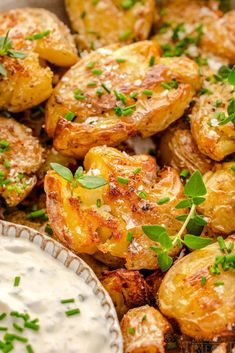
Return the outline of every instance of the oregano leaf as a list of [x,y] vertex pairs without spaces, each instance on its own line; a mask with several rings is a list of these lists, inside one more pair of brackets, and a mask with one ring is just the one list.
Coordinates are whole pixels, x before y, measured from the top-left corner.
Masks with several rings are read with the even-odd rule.
[[212,243],[212,239],[210,238],[204,238],[189,234],[186,234],[184,238],[184,242],[187,247],[194,250],[199,249],[201,249],[208,245]]
[[159,254],[158,255],[158,264],[160,268],[163,271],[161,272],[165,272],[172,266],[173,262],[173,259],[165,253],[163,252]]
[[63,166],[63,165],[56,163],[51,163],[50,165],[52,169],[56,171],[57,173],[58,174],[64,179],[71,183],[72,183],[73,179],[73,175],[71,171],[66,167]]
[[107,184],[107,181],[104,179],[100,177],[87,175],[85,175],[77,179],[78,183],[83,187],[87,189],[94,189],[98,188]]
[[196,170],[191,176],[185,186],[184,191],[185,195],[193,198],[205,195],[207,192],[202,176],[199,170]]
[[189,208],[192,206],[193,202],[191,199],[187,199],[180,201],[175,207],[176,209],[180,209]]
[[74,175],[74,177],[76,180],[82,176],[83,174],[83,167],[81,166],[79,166],[76,171]]

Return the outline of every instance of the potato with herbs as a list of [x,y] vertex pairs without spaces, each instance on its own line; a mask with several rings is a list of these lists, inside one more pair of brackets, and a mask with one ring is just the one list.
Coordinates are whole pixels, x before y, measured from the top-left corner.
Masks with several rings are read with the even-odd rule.
[[154,0],[145,0],[141,1],[131,0],[99,0],[95,1],[89,0],[65,0],[66,8],[74,31],[78,33],[77,37],[78,45],[81,50],[88,49],[96,49],[111,44],[119,42],[125,43],[135,41],[145,40],[149,35],[154,19],[155,4]]
[[191,173],[198,169],[203,174],[212,169],[214,162],[200,152],[192,136],[190,129],[184,124],[180,124],[166,130],[163,134],[160,139],[159,148],[159,156],[162,164],[171,166],[180,172],[184,169],[186,169]]
[[235,166],[235,162],[228,162],[221,164],[217,164],[216,167],[213,171],[208,171],[204,176],[204,180],[207,189],[207,193],[206,200],[198,207],[198,211],[208,218],[208,227],[214,232],[218,234],[222,234],[226,235],[235,232]]
[[219,10],[219,1],[187,0],[164,0],[162,4],[160,24],[157,35],[154,38],[162,47],[165,56],[178,56],[185,54],[193,58],[200,60],[200,55],[207,56],[215,55],[226,60],[231,64],[235,64],[235,31],[234,27],[235,15],[235,11],[231,11],[225,14]]
[[124,342],[124,353],[165,353],[165,335],[170,334],[172,331],[171,325],[169,323],[163,316],[159,311],[152,307],[147,305],[129,310],[123,318],[121,322],[121,326]]
[[[235,122],[233,117],[235,110],[235,97],[233,91],[235,84],[235,78],[234,79],[234,85],[229,83],[228,81],[217,82],[213,83],[204,81],[204,85],[202,93],[198,98],[190,116],[192,134],[200,151],[207,156],[216,161],[222,161],[226,156],[235,152],[235,130],[234,126]],[[233,71],[235,76],[235,68]]]
[[124,269],[120,269],[110,272],[106,271],[100,279],[102,284],[108,292],[111,297],[116,309],[119,319],[121,319],[125,313],[126,314],[128,310],[132,308],[141,306],[149,302],[149,290],[148,286],[143,277],[138,271],[129,271]]
[[[184,197],[182,184],[178,174],[173,168],[166,168],[156,175],[156,164],[154,159],[147,155],[140,155],[130,156],[111,147],[94,147],[87,154],[84,161],[85,173],[79,168],[74,180],[72,174],[67,169],[65,173],[63,168],[55,166],[57,171],[49,171],[45,178],[45,189],[47,196],[47,209],[50,223],[56,237],[77,253],[85,253],[94,254],[98,250],[113,256],[122,258],[126,260],[128,269],[158,269],[157,254],[149,248],[156,244],[144,234],[141,226],[145,224],[164,224],[171,235],[176,234],[181,228],[181,222],[174,217],[185,213],[185,209],[176,209],[175,205]],[[172,257],[180,251],[176,245],[171,251]]]
[[123,47],[114,46],[109,48],[102,48],[81,59],[79,63],[68,71],[57,86],[48,102],[46,112],[46,129],[49,135],[54,138],[54,147],[62,153],[79,158],[83,158],[90,148],[97,145],[117,145],[128,138],[139,133],[145,138],[165,129],[173,122],[181,117],[201,83],[197,65],[188,58],[160,58],[157,46],[148,40]]
[[76,49],[71,35],[67,27],[52,13],[44,9],[23,8],[25,9],[17,9],[6,12],[0,14],[0,49],[1,53],[0,60],[0,90],[2,93],[0,99],[0,109],[5,109],[14,112],[19,112],[37,105],[48,98],[52,92],[52,80],[53,74],[50,68],[46,66],[46,61],[59,66],[68,67],[76,63],[77,59]]
[[29,128],[19,123],[13,119],[2,117],[0,117],[0,194],[9,206],[15,206],[21,202],[29,193],[36,183],[37,179],[35,175],[36,171],[39,169],[43,162],[43,149],[37,139],[33,137]]
[[167,317],[175,319],[178,323],[182,333],[194,338],[209,340],[225,337],[234,337],[235,331],[235,296],[234,287],[235,275],[234,271],[235,263],[235,251],[233,247],[235,244],[235,235],[228,237],[224,242],[221,236],[220,241],[199,250],[194,251],[177,262],[173,266],[167,273],[163,280],[158,293],[158,301],[161,312]]

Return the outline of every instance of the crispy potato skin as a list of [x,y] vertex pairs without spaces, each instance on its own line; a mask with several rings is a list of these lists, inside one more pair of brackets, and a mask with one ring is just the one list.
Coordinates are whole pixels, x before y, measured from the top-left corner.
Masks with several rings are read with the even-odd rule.
[[[161,312],[168,317],[174,318],[179,323],[181,331],[188,336],[200,339],[212,339],[216,337],[234,337],[235,319],[235,292],[230,290],[234,285],[235,274],[230,271],[221,271],[221,275],[211,275],[209,270],[215,261],[215,257],[223,255],[217,242],[200,250],[194,251],[177,262],[173,266],[166,274],[160,287],[158,298]],[[234,235],[226,239],[226,244],[235,243],[235,237]],[[218,280],[224,281],[224,285],[217,287],[213,283]],[[204,286],[201,285],[201,278],[205,276],[207,280]]]
[[[149,41],[143,41],[120,48],[116,45],[108,48],[102,48],[80,60],[75,66],[68,71],[57,86],[48,102],[46,112],[46,129],[48,134],[54,137],[54,144],[55,148],[65,154],[79,158],[83,158],[90,148],[99,145],[117,145],[139,132],[143,137],[147,137],[165,129],[173,122],[182,116],[183,112],[188,106],[196,90],[200,88],[201,82],[197,64],[186,58],[159,58],[159,47]],[[127,96],[126,106],[136,105],[136,108],[131,115],[119,117],[115,114],[114,107],[124,107],[123,103],[117,99],[114,93],[115,90],[121,92]],[[171,81],[175,77],[180,85],[170,90],[165,89],[160,83]],[[109,94],[105,89],[100,97],[95,93],[99,87],[104,84],[111,90]],[[71,110],[76,116],[73,122],[67,121],[64,117]],[[79,88],[86,99],[75,99],[74,93]],[[155,56],[155,65],[150,67],[149,62],[151,56]],[[138,92],[138,96],[135,100],[128,96],[133,92]],[[101,70],[101,75],[93,75],[93,69],[97,69]],[[151,89],[152,95],[148,97],[142,91]],[[116,63],[117,58],[126,58],[125,63]],[[92,69],[87,68],[87,63],[96,62]],[[89,82],[96,82],[97,87],[88,87]]]
[[196,57],[201,53],[212,54],[225,59],[231,64],[235,64],[235,31],[234,27],[235,17],[235,11],[231,11],[225,14],[224,14],[218,9],[219,5],[219,2],[213,1],[207,1],[195,0],[191,1],[185,0],[172,0],[168,1],[163,1],[163,15],[160,20],[161,24],[167,23],[170,24],[166,31],[159,32],[154,38],[159,44],[173,43],[172,37],[174,28],[178,25],[183,23],[185,28],[184,32],[185,36],[196,36],[196,29],[198,25],[203,25],[202,34],[198,49],[193,44],[188,51],[187,55],[194,57]]
[[[45,189],[47,196],[47,208],[51,226],[59,239],[76,252],[93,254],[98,250],[126,260],[128,269],[158,269],[156,255],[150,248],[153,243],[143,232],[141,228],[142,224],[165,224],[170,234],[175,234],[181,227],[181,223],[175,219],[176,216],[185,212],[185,210],[176,210],[175,206],[183,196],[183,187],[176,171],[170,168],[166,168],[156,178],[156,165],[153,158],[146,155],[130,156],[110,147],[96,147],[91,149],[85,158],[84,167],[88,174],[100,176],[107,180],[109,184],[97,189],[89,190],[78,186],[71,195],[71,186],[54,171],[50,171],[45,178]],[[162,205],[157,205],[157,201],[166,195],[170,196],[170,201]],[[128,179],[128,184],[122,184],[116,179],[121,176]],[[133,238],[131,242],[126,239],[129,231],[133,232]],[[143,190],[146,194],[146,199],[141,198],[137,193]],[[172,251],[172,255],[177,254],[179,250],[176,246]],[[101,200],[102,207],[97,207],[96,203],[97,199]],[[138,174],[134,174],[135,168],[142,168]]]
[[143,277],[138,271],[130,271],[123,269],[113,271],[109,272],[105,272],[101,278],[101,282],[110,295],[115,306],[119,319],[120,320],[127,311],[132,308],[141,306],[149,302],[149,290],[148,286]]
[[[0,34],[5,35],[9,29],[10,31],[10,37],[12,40],[16,49],[28,52],[34,52],[38,53],[39,57],[52,63],[59,66],[69,67],[76,63],[78,58],[76,53],[76,49],[73,38],[68,29],[57,17],[56,15],[42,8],[24,8],[22,9],[16,9],[0,14]],[[41,39],[32,41],[27,40],[26,38],[35,34],[46,31],[46,29],[50,31],[49,35]]]
[[183,168],[188,169],[192,174],[195,170],[199,170],[203,174],[212,169],[214,162],[201,153],[198,148],[195,142],[189,129],[181,124],[171,128],[164,132],[160,139],[159,148],[159,156],[162,164],[171,166],[180,172]]
[[[224,113],[227,117],[227,109],[229,102],[233,97],[233,88],[230,84],[218,82],[214,84],[204,82],[204,87],[210,90],[209,92],[200,96],[197,100],[190,117],[192,134],[200,151],[207,156],[216,161],[222,161],[226,156],[235,152],[235,130],[232,122],[229,122],[224,125],[219,125],[219,121],[215,116],[215,112],[219,112]],[[216,108],[214,103],[218,100],[222,100],[222,104]]]
[[[1,76],[0,81],[0,89],[1,93],[0,100],[0,109],[5,109],[14,112],[20,112],[37,105],[46,100],[52,92],[52,80],[53,74],[49,67],[45,66],[44,59],[56,65],[65,66],[70,66],[76,63],[77,57],[74,44],[72,38],[64,24],[53,14],[43,9],[35,9],[26,8],[13,10],[0,14],[0,36],[5,36],[10,29],[9,36],[13,43],[13,49],[27,54],[26,58],[22,59],[17,59],[4,56],[0,57],[0,62],[4,67],[8,76]],[[28,36],[45,31],[46,30],[52,31],[49,35],[39,40],[31,41],[24,39]]]
[[137,2],[128,10],[123,9],[121,0],[102,0],[95,6],[91,1],[83,0],[66,0],[65,3],[66,7],[73,29],[78,33],[77,37],[78,45],[81,50],[97,49],[98,48],[121,41],[120,36],[127,31],[131,34],[122,42],[130,43],[134,40],[136,41],[145,40],[148,36],[154,20],[155,4],[154,0],[145,0],[142,2]]
[[[164,335],[170,333],[172,330],[171,326],[168,322],[162,315],[159,311],[152,307],[146,305],[141,307],[132,309],[124,316],[121,322],[121,327],[123,335],[124,341],[124,353],[164,353],[165,351]],[[130,333],[129,330],[130,328],[134,329],[134,333]]]
[[218,164],[214,170],[206,173],[204,176],[204,180],[207,189],[207,193],[206,200],[198,207],[198,211],[204,215],[208,218],[208,226],[214,233],[227,235],[235,232],[235,207],[233,206],[235,202],[235,174],[231,167],[235,165],[234,161],[221,164]]
[[[13,119],[9,119],[4,117],[0,117],[0,140],[6,140],[9,144],[8,148],[0,155],[0,171],[3,172],[3,179],[9,179],[11,182],[6,185],[0,186],[0,194],[6,201],[9,206],[15,206],[23,200],[30,192],[36,183],[37,179],[34,174],[43,163],[43,149],[37,139],[31,135],[31,130]],[[10,162],[10,167],[6,166],[5,160]],[[21,176],[19,178],[19,172]]]

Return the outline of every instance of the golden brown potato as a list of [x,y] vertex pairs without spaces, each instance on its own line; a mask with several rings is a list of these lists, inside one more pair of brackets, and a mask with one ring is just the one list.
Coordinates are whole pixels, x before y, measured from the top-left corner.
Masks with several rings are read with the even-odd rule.
[[143,277],[138,271],[130,271],[123,269],[113,271],[104,273],[100,280],[103,285],[108,292],[111,297],[116,309],[118,315],[119,321],[128,310],[137,307],[144,305],[149,303],[149,290],[148,286]]
[[15,206],[27,196],[36,183],[37,179],[34,173],[39,169],[43,162],[43,150],[37,139],[31,135],[31,130],[13,119],[11,119],[0,117],[0,194],[6,201],[9,206]]
[[165,274],[159,269],[160,270],[158,270],[154,272],[150,275],[145,278],[146,281],[149,287],[151,297],[150,297],[152,302],[155,304],[155,299],[157,296],[158,291]]
[[[192,110],[190,118],[191,122],[191,131],[199,149],[202,153],[217,161],[223,160],[226,156],[235,152],[235,131],[233,123],[231,121],[221,125],[221,122],[226,119],[228,115],[227,110],[230,103],[233,98],[233,86],[225,82],[209,83],[205,81],[204,84],[204,88],[208,90],[198,98],[196,103]],[[221,102],[219,106],[216,106],[217,102]]]
[[[159,58],[158,53],[158,47],[148,40],[120,48],[116,46],[101,49],[88,55],[67,72],[55,89],[47,104],[46,115],[46,129],[49,135],[54,137],[54,147],[62,153],[82,158],[91,147],[98,145],[116,145],[139,132],[143,137],[147,137],[165,129],[174,121],[181,117],[184,111],[188,106],[194,94],[196,89],[200,88],[201,82],[197,65],[192,61],[186,58]],[[74,113],[74,121],[69,121],[64,118],[68,112]],[[149,60],[155,56],[155,65],[149,66]],[[164,88],[164,83],[170,83],[175,87]],[[139,93],[135,99],[130,97],[131,93]],[[123,63],[115,61],[121,59],[127,60]],[[92,68],[86,67],[92,65]]]
[[147,305],[137,308],[131,309],[123,318],[121,322],[121,327],[123,335],[124,341],[124,353],[165,353],[165,347],[164,336],[172,331],[171,325],[168,322],[162,315],[159,311],[152,307]]
[[118,42],[128,42],[145,40],[148,36],[152,26],[154,18],[155,4],[154,0],[135,1],[111,0],[99,0],[95,2],[84,0],[66,0],[65,2],[67,11],[70,18],[73,29],[78,33],[77,39],[80,50],[89,49],[94,49]]
[[[50,223],[56,236],[70,248],[79,253],[94,253],[98,250],[127,260],[127,269],[158,269],[156,254],[149,247],[154,244],[143,232],[141,226],[145,224],[164,224],[170,234],[175,234],[181,227],[181,222],[174,218],[186,211],[175,209],[175,205],[184,197],[183,188],[178,174],[174,169],[166,168],[156,177],[156,167],[155,160],[151,157],[146,155],[130,156],[110,147],[96,147],[91,149],[85,158],[84,165],[87,172],[85,175],[92,175],[99,176],[107,180],[108,184],[96,189],[86,189],[79,185],[72,192],[71,185],[54,171],[50,171],[45,178],[45,189],[47,196],[47,207]],[[158,206],[157,201],[167,196],[170,200],[166,203]],[[176,247],[170,252],[173,256],[180,250]],[[131,236],[127,239],[129,231]]]
[[[173,266],[166,274],[160,287],[158,299],[160,309],[163,314],[170,318],[174,318],[179,323],[181,331],[188,336],[200,339],[212,339],[218,337],[234,337],[235,319],[235,292],[231,290],[234,286],[235,274],[232,270],[224,271],[221,266],[220,274],[216,275],[211,274],[210,269],[214,264],[217,256],[225,255],[220,249],[218,242],[199,250],[194,251],[177,262]],[[230,243],[235,244],[235,235],[227,238],[225,242],[228,247]],[[202,278],[206,278],[206,282],[202,285]],[[235,250],[233,250],[232,254],[235,254]]]
[[163,7],[161,11],[162,15],[158,33],[153,39],[162,45],[170,45],[170,48],[163,47],[163,50],[168,53],[170,52],[175,53],[171,56],[185,54],[195,59],[202,54],[205,55],[212,54],[225,59],[231,64],[235,64],[235,31],[234,27],[235,15],[235,11],[231,11],[225,14],[218,10],[219,5],[219,1],[213,1],[195,0],[191,1],[187,0],[169,0],[163,1]]
[[235,200],[235,172],[231,168],[235,166],[235,162],[229,162],[225,163],[216,165],[215,170],[208,172],[204,175],[204,180],[207,189],[207,193],[206,200],[198,207],[198,211],[208,218],[208,226],[212,231],[216,233],[229,234],[235,232],[235,206],[234,208]]
[[171,166],[180,172],[183,169],[188,169],[192,174],[195,170],[199,170],[203,174],[212,169],[214,162],[201,153],[198,148],[194,140],[190,131],[186,126],[182,125],[177,125],[165,131],[161,137],[159,147],[159,156],[163,165],[167,165]]
[[[0,56],[0,63],[6,72],[6,75],[0,77],[0,89],[1,93],[0,102],[0,109],[5,109],[14,112],[19,112],[37,105],[47,99],[52,92],[52,79],[53,73],[45,64],[44,59],[56,65],[70,66],[76,62],[77,58],[72,38],[67,29],[58,19],[55,15],[43,9],[35,9],[25,8],[10,11],[0,14],[0,36],[4,37],[10,29],[9,39],[12,43],[14,51],[22,52],[27,56],[23,59],[6,56]],[[30,36],[47,31],[51,31],[48,35],[41,39],[32,41],[25,39]]]

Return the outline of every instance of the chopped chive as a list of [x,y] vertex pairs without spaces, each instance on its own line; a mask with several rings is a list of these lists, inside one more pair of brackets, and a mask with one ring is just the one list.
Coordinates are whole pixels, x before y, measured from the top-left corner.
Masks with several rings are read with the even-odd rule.
[[27,37],[24,39],[31,41],[42,39],[50,34],[52,32],[49,30],[48,30],[38,33],[35,34]]
[[75,301],[75,299],[73,298],[68,298],[70,299],[65,299],[61,300],[61,304],[63,304],[74,303]]
[[215,282],[214,283],[215,286],[219,286],[224,285],[224,282],[219,280]]
[[170,201],[170,198],[169,197],[165,197],[163,198],[158,201],[157,202],[158,205],[161,205],[166,203]]
[[130,327],[129,329],[128,327],[128,333],[133,334],[131,335],[135,334],[135,328],[134,327]]
[[139,167],[137,167],[134,171],[134,175],[135,175],[141,172],[141,168]]
[[97,209],[98,208],[100,208],[102,204],[101,199],[97,199],[96,202]]
[[123,32],[119,35],[119,39],[122,41],[125,41],[126,40],[130,37],[131,33],[131,31],[129,30],[127,30]]
[[123,0],[121,4],[121,5],[124,10],[128,10],[134,6],[135,2],[132,0]]
[[142,191],[138,191],[140,192],[137,192],[137,195],[142,199],[147,199],[147,195],[146,192]]
[[217,241],[222,252],[223,251],[226,249],[226,245],[224,240],[222,236],[218,236],[220,237],[217,237]]
[[46,215],[46,209],[42,209],[40,210],[34,211],[30,213],[25,217],[28,219],[32,219],[41,217],[45,217]]
[[127,96],[123,93],[121,92],[119,92],[115,90],[114,93],[117,99],[118,100],[122,101],[123,104],[126,105]]
[[82,94],[81,89],[76,89],[74,92],[74,98],[78,100],[84,100],[86,97]]
[[87,13],[88,12],[84,11],[83,12],[82,11],[80,15],[81,19],[84,19],[86,17]]
[[133,92],[130,94],[130,98],[134,99],[138,96],[138,92]]
[[10,161],[6,159],[5,159],[3,163],[4,163],[5,168],[9,169],[11,165],[10,166]]
[[27,345],[26,348],[27,352],[30,353],[34,353],[33,349],[31,345]]
[[147,320],[147,315],[146,314],[142,317],[141,322],[143,322]]
[[49,235],[51,235],[49,236],[53,235],[53,230],[49,224],[48,223],[45,227],[45,232]]
[[70,310],[69,310],[64,313],[68,316],[71,316],[75,315],[80,314],[80,309],[78,308]]
[[165,89],[170,90],[171,86],[170,88],[170,85],[164,82],[161,82],[161,86]]
[[111,93],[110,89],[103,83],[100,85],[109,93]]
[[37,323],[33,322],[27,322],[27,320],[24,324],[24,327],[28,328],[34,331],[38,331],[40,328],[40,327]]
[[212,91],[206,88],[203,88],[198,91],[199,96],[201,96],[205,94],[210,94],[211,96],[212,92]]
[[95,82],[89,82],[87,85],[87,87],[96,87],[97,85],[97,83]]
[[180,174],[180,177],[184,179],[189,175],[189,170],[187,169],[183,169]]
[[128,232],[127,235],[127,241],[131,242],[133,238],[133,232]]
[[122,58],[116,58],[116,62],[118,63],[122,63],[126,62],[126,59]]
[[65,119],[69,121],[72,121],[74,119],[75,115],[73,112],[69,111],[65,116]]
[[9,329],[6,327],[0,327],[0,331],[7,331]]
[[155,62],[155,57],[153,56],[151,56],[149,62],[149,66],[151,66],[149,67],[154,66]]
[[201,280],[201,286],[204,286],[205,285],[207,280],[206,277],[202,277]]
[[0,140],[0,146],[2,147],[6,147],[4,148],[9,147],[9,142],[6,140]]
[[24,328],[19,325],[18,324],[14,322],[13,325],[13,326],[17,331],[22,332],[24,331]]
[[4,319],[7,315],[6,313],[2,313],[1,315],[0,313],[0,321]]
[[87,63],[86,67],[89,68],[93,68],[96,62],[95,61],[91,61]]
[[147,96],[152,96],[153,95],[153,91],[151,90],[145,89],[147,90],[143,90],[142,93]]
[[216,107],[222,106],[220,105],[224,102],[221,100],[216,100],[214,104],[215,108]]
[[235,165],[232,165],[231,168],[232,171],[235,172]]
[[123,177],[119,176],[118,175],[117,180],[118,182],[122,184],[128,184],[128,178]]
[[102,74],[102,70],[100,69],[93,69],[92,72],[92,74],[97,75],[101,75]]
[[20,336],[19,336],[15,334],[6,333],[3,338],[4,338],[5,341],[10,342],[14,340],[21,341],[19,342],[27,343],[28,341],[28,339],[24,337]]
[[99,88],[96,90],[96,95],[100,97],[101,96],[102,96],[104,92],[103,89]]
[[14,287],[18,287],[20,283],[21,278],[18,276],[16,276],[14,280]]

